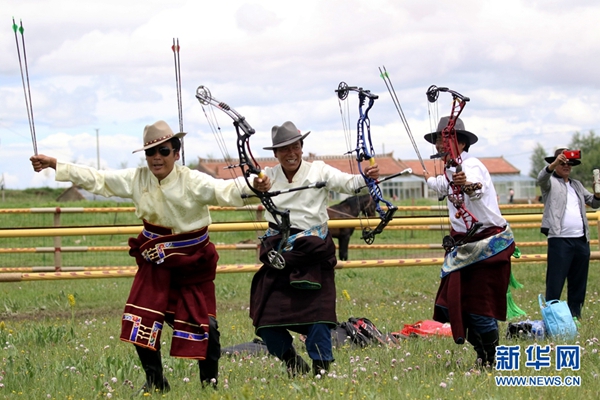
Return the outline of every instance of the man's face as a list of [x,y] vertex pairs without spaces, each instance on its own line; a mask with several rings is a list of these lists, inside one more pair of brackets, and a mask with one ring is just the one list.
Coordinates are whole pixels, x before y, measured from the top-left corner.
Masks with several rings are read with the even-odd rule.
[[301,141],[297,141],[287,146],[279,148],[274,149],[274,155],[278,160],[284,172],[293,174],[297,171],[301,163],[302,159],[302,145]]
[[150,170],[160,182],[162,180],[167,177],[174,167],[176,161],[180,159],[180,155],[179,152],[175,153],[170,142],[166,142],[145,150],[147,165]]
[[[457,147],[455,142],[454,141],[450,141],[450,145],[453,150],[454,154],[460,155],[465,147],[465,143],[459,142]],[[436,136],[436,141],[435,146],[438,153],[440,153],[444,152],[443,141],[442,135],[440,134]],[[443,160],[444,162],[448,161],[449,157],[450,159],[450,154],[445,154]]]
[[571,166],[568,162],[566,163],[560,163],[555,169],[556,174],[565,180],[568,179],[572,169],[572,164]]

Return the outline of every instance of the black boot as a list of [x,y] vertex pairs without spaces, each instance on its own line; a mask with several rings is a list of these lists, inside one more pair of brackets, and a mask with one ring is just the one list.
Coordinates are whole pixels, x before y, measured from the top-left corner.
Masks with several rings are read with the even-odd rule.
[[207,387],[217,388],[218,378],[218,362],[207,358],[207,359],[198,361],[200,376],[201,384],[203,388]]
[[471,344],[476,352],[477,356],[476,363],[477,366],[481,366],[485,364],[487,359],[487,355],[484,349],[483,343],[480,334],[473,329],[468,327],[467,334],[467,339]]
[[310,371],[310,367],[300,355],[298,355],[294,347],[292,347],[282,355],[282,361],[286,362],[286,367],[291,377],[295,376],[298,374],[306,374]]
[[313,370],[313,374],[314,376],[319,375],[324,376],[322,375],[326,375],[329,370],[331,362],[332,361],[317,360],[313,360],[312,362]]
[[135,346],[137,352],[143,368],[146,374],[146,381],[140,390],[145,393],[149,393],[156,391],[163,393],[170,391],[170,386],[167,380],[163,375],[163,370],[160,350],[156,351],[146,348],[138,346]]
[[499,343],[499,333],[497,329],[484,333],[480,335],[482,340],[483,348],[486,354],[486,357],[484,365],[494,368],[495,366],[495,358],[496,348]]

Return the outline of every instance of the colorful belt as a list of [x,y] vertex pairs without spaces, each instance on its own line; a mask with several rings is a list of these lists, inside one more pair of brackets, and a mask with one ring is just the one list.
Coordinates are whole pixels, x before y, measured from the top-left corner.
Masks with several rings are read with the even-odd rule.
[[[161,264],[167,256],[165,252],[168,250],[192,246],[202,243],[209,237],[208,232],[199,237],[185,240],[175,241],[167,241],[158,243],[153,247],[144,250],[141,254],[146,260],[157,264]],[[141,234],[150,239],[157,239],[163,236],[162,235],[156,234],[143,229]]]

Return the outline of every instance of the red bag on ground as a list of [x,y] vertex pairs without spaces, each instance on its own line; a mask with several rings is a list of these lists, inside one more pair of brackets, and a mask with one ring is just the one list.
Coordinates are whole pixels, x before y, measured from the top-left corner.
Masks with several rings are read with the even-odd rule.
[[445,336],[452,337],[451,327],[449,323],[441,323],[436,321],[430,320],[424,320],[416,322],[415,324],[405,324],[403,329],[398,332],[394,332],[391,334],[397,337],[432,336]]

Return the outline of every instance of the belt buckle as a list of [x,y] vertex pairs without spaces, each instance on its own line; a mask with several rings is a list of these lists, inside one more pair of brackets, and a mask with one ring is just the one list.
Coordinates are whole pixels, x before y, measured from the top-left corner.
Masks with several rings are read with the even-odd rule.
[[160,264],[164,262],[165,255],[164,250],[165,246],[163,243],[159,243],[152,248],[145,249],[142,253],[143,257],[148,261],[156,264]]

